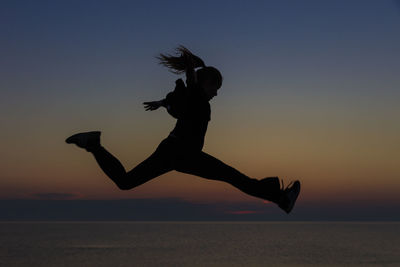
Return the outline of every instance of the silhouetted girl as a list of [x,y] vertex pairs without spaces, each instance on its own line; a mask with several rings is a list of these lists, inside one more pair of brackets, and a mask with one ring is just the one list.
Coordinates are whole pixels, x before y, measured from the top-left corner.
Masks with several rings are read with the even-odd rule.
[[129,190],[165,173],[173,170],[198,176],[209,179],[227,182],[242,191],[250,195],[271,201],[288,213],[292,210],[300,190],[300,182],[296,181],[286,188],[281,187],[278,177],[269,177],[259,180],[250,178],[208,154],[202,151],[203,146],[211,111],[209,102],[217,93],[222,84],[222,76],[216,68],[204,65],[203,60],[191,53],[187,48],[180,46],[177,50],[177,56],[160,54],[158,58],[161,64],[167,67],[176,74],[186,73],[186,85],[182,79],[177,79],[175,89],[162,100],[143,103],[147,110],[155,110],[161,107],[166,108],[169,114],[177,119],[176,126],[167,138],[163,140],[152,155],[127,173],[121,163],[100,144],[100,131],[95,131],[75,134],[65,140],[68,144],[75,144],[93,154],[100,167],[109,178],[122,190]]

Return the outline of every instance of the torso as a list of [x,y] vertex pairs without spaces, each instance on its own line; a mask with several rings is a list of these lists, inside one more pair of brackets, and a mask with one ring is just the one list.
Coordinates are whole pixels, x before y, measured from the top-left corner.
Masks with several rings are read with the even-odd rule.
[[201,150],[204,144],[204,140],[211,114],[211,110],[209,102],[206,99],[200,92],[202,92],[197,88],[188,88],[187,90],[188,94],[182,100],[185,104],[181,115],[178,119],[174,129],[173,130],[170,135],[171,137],[179,139],[188,149]]

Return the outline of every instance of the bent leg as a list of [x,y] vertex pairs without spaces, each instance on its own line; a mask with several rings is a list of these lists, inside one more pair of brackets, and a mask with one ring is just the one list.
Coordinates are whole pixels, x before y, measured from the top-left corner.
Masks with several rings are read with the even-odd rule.
[[256,179],[250,178],[232,167],[226,164],[212,156],[206,153],[201,151],[200,153],[197,153],[179,161],[176,165],[175,169],[180,172],[186,173],[202,177],[208,179],[223,181],[228,183],[232,185],[242,191],[250,195],[257,197],[262,197],[260,194],[259,181]]
[[127,190],[133,188],[167,172],[172,170],[171,163],[165,155],[159,148],[148,158],[131,170],[128,173],[117,158],[116,158],[103,147],[99,147],[98,149],[91,151],[100,167],[109,178],[122,190]]

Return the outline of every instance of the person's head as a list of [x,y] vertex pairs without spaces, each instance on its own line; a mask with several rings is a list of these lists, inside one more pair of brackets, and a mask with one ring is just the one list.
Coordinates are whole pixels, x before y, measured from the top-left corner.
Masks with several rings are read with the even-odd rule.
[[198,83],[203,90],[209,100],[210,100],[215,96],[217,96],[217,92],[218,90],[222,85],[223,78],[219,70],[213,67],[208,66],[199,69],[196,71],[198,82]]
[[217,95],[217,90],[221,87],[223,79],[221,73],[217,69],[213,67],[205,66],[204,61],[200,58],[194,54],[184,46],[179,46],[176,50],[177,56],[161,54],[157,57],[160,61],[160,65],[161,64],[169,68],[172,73],[179,74],[184,73],[188,69],[193,69],[200,68],[196,71],[197,77],[197,83],[203,90],[209,100]]

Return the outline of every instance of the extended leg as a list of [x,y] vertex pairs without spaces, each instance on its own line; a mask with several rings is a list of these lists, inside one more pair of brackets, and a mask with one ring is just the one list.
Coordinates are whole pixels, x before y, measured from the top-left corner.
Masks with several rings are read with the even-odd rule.
[[117,186],[122,190],[126,190],[131,189],[148,181],[167,172],[172,170],[171,165],[166,157],[158,150],[145,160],[130,171],[126,172],[124,168],[117,158],[116,158],[103,147],[99,147],[98,149],[91,151],[100,167],[109,178],[114,181]]
[[72,135],[66,139],[66,143],[70,144],[74,144],[93,154],[100,167],[111,180],[115,182],[118,187],[123,190],[127,190],[142,184],[160,175],[172,170],[171,163],[169,156],[169,152],[170,148],[165,140],[160,144],[155,152],[147,159],[127,173],[124,168],[117,158],[116,158],[103,147],[100,144],[100,131],[93,131],[91,132],[85,132]]
[[[204,152],[200,152],[179,161],[176,165],[175,169],[178,171],[198,176],[209,179],[227,182],[240,190],[250,195],[273,201],[276,201],[280,191],[279,182],[276,178],[270,179],[267,183],[263,183],[256,179],[250,178],[219,160]],[[269,183],[269,181],[276,181],[278,182]]]

